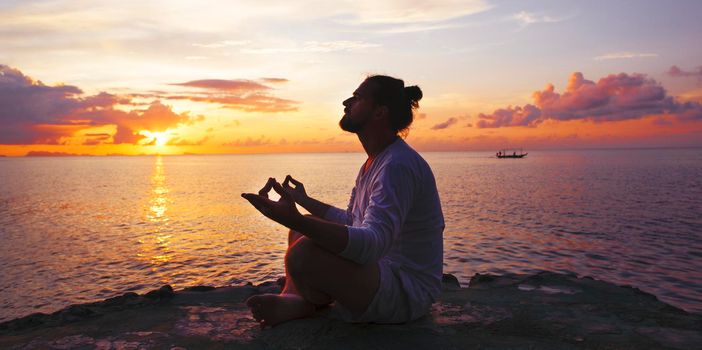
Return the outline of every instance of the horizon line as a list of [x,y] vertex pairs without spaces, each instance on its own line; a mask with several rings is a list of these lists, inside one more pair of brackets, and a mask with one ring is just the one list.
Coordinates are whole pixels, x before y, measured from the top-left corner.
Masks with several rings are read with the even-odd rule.
[[[323,151],[313,152],[251,152],[229,153],[198,153],[186,152],[178,154],[161,154],[157,153],[149,154],[121,154],[117,153],[105,154],[80,154],[61,152],[43,151],[30,151],[23,155],[6,155],[0,154],[0,158],[43,158],[78,157],[133,157],[156,156],[211,156],[234,155],[270,155],[293,154],[347,154],[356,153],[363,154],[363,151],[355,151],[327,152]],[[694,149],[702,149],[702,145],[691,145],[687,146],[652,146],[596,147],[578,147],[556,148],[533,148],[528,151],[544,151],[548,152],[557,151],[596,151],[619,150],[671,150]],[[495,152],[494,150],[482,149],[465,149],[467,150],[416,151],[420,153],[455,153],[478,152]],[[31,154],[34,152],[42,154]]]

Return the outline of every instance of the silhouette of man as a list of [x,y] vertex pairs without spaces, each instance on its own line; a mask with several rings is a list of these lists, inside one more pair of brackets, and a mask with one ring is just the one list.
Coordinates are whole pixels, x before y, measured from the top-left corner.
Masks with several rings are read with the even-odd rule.
[[[368,157],[359,171],[347,211],[337,208],[308,197],[303,184],[288,175],[282,184],[271,177],[258,194],[246,193],[241,195],[267,217],[289,228],[288,247],[285,259],[286,274],[285,285],[281,294],[254,295],[245,302],[262,327],[271,326],[293,319],[313,316],[317,308],[336,302],[334,313],[349,322],[402,323],[424,316],[440,293],[443,259],[443,237],[444,221],[434,177],[427,162],[399,136],[405,134],[413,119],[413,112],[423,95],[418,86],[405,87],[402,80],[380,75],[368,77],[344,103],[344,115],[338,124],[342,129],[357,135]],[[267,194],[272,188],[281,196],[279,202],[269,200]],[[300,215],[295,203],[307,209],[312,215]]]

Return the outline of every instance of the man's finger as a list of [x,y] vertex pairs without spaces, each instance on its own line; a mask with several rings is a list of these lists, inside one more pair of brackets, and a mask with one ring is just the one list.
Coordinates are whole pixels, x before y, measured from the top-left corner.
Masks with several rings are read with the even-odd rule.
[[275,181],[275,179],[271,177],[272,178],[269,178],[267,182],[261,190],[258,191],[259,195],[264,197],[268,198],[268,194],[270,191]]
[[302,184],[291,176],[289,175],[287,175],[286,180],[286,182],[288,178],[295,186],[298,186]]
[[242,197],[249,201],[254,207],[262,213],[267,216],[269,215],[271,211],[269,207],[271,201],[267,198],[251,193],[242,193]]
[[291,195],[286,191],[284,189],[279,183],[275,182],[273,184],[273,189],[282,197],[280,198],[291,199]]
[[289,175],[287,175],[282,185],[285,188],[290,188],[289,183],[289,182],[291,178],[291,176]]

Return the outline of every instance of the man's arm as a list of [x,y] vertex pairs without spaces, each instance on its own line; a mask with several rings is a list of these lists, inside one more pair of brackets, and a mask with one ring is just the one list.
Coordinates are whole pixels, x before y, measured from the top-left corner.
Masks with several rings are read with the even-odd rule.
[[320,218],[324,218],[331,205],[322,202],[311,197],[308,196],[295,201],[299,204],[313,215]]
[[304,235],[322,247],[335,254],[341,253],[346,247],[348,243],[348,230],[347,226],[324,220],[316,217],[300,216],[292,223],[288,227]]
[[[304,208],[313,215],[320,218],[323,218],[331,206],[313,198],[308,195],[307,194],[303,184],[295,179],[290,176],[292,175],[287,175],[282,185],[283,189],[292,196],[296,203],[300,204]],[[295,187],[290,186],[291,182]]]
[[[346,226],[314,217],[305,216],[299,213],[295,205],[295,202],[291,194],[284,189],[278,182],[271,178],[258,195],[251,193],[243,193],[242,196],[246,199],[258,210],[267,217],[279,223],[304,235],[326,249],[336,254],[340,253],[345,249],[348,242],[348,230]],[[279,201],[273,201],[267,198],[267,194],[272,187],[281,197]]]

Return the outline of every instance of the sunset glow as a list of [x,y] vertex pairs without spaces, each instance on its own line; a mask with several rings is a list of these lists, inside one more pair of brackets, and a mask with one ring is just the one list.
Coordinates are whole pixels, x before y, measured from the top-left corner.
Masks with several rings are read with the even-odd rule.
[[147,138],[146,144],[152,144],[156,146],[161,147],[165,146],[171,138],[171,131],[159,132],[152,132],[145,130],[139,133]]
[[702,147],[702,49],[694,40],[702,27],[695,15],[702,9],[699,2],[642,1],[639,6],[601,1],[572,3],[528,1],[500,2],[481,0],[432,2],[432,6],[397,0],[378,5],[369,1],[342,1],[333,5],[318,1],[288,2],[192,2],[127,1],[119,6],[106,4],[90,6],[71,0],[47,2],[9,1],[0,6],[0,65],[0,155],[111,155],[362,151],[354,135],[342,132],[336,125],[344,110],[341,104],[368,74],[389,74],[421,87],[425,93],[407,142],[424,151],[491,150],[515,146],[536,149],[623,147]]

